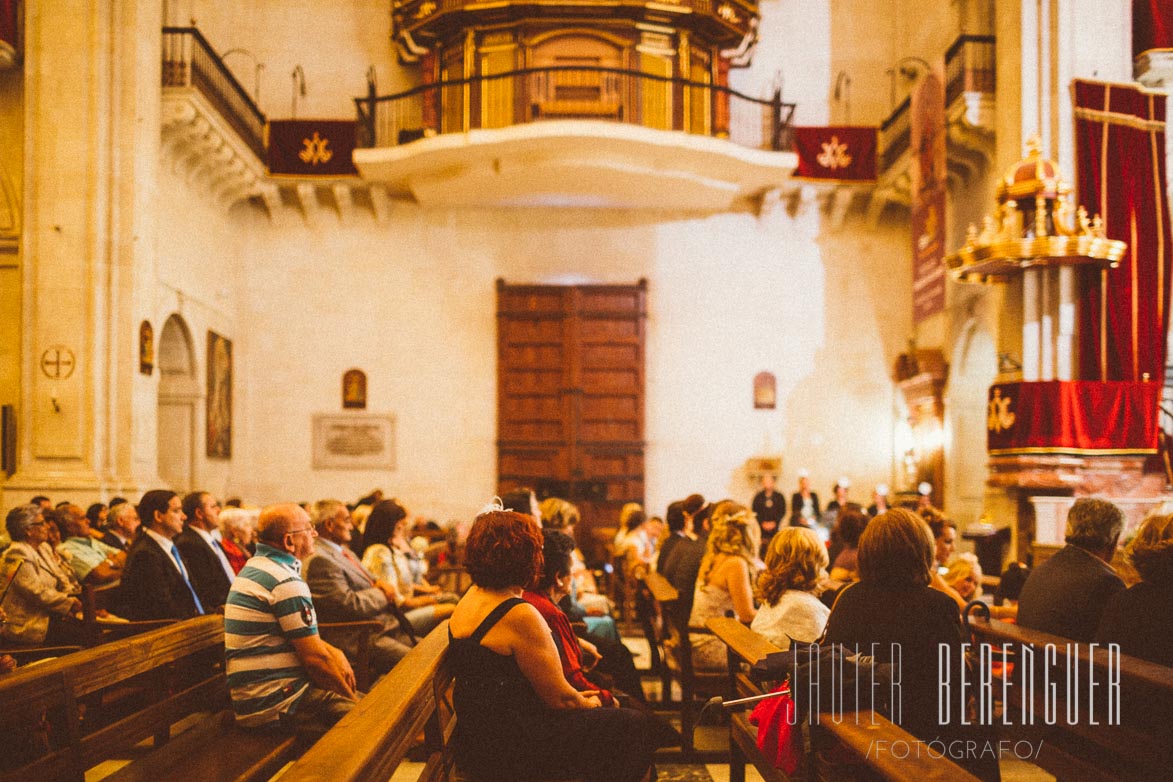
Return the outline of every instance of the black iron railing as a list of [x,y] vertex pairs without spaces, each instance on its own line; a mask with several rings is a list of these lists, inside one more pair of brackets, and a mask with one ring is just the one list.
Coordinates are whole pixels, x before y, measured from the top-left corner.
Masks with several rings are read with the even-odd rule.
[[910,111],[911,97],[906,97],[881,124],[878,143],[880,150],[880,170],[885,171],[890,169],[909,148],[911,140]]
[[376,96],[373,90],[364,98],[356,98],[360,146],[391,147],[430,135],[512,126],[550,119],[595,119],[724,138],[746,147],[775,150],[790,148],[789,124],[796,104],[783,103],[778,92],[770,99],[753,98],[727,87],[624,69],[583,66],[550,66],[429,83],[394,95]]
[[991,35],[962,35],[957,38],[947,51],[945,56],[946,70],[946,106],[950,105],[965,92],[995,93],[995,37]]
[[265,160],[264,131],[266,121],[265,117],[199,31],[193,27],[163,27],[162,87],[194,87],[205,97],[261,160]]

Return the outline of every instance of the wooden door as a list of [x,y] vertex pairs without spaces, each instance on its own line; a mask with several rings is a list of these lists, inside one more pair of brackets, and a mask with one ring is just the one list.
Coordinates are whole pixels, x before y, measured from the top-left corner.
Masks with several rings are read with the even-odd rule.
[[583,516],[575,535],[588,558],[602,559],[605,541],[613,534],[620,508],[627,501],[644,502],[644,322],[646,315],[646,280],[636,285],[575,286],[508,285],[498,280],[498,467],[500,491],[523,485],[534,487],[540,498],[557,495],[577,504]]

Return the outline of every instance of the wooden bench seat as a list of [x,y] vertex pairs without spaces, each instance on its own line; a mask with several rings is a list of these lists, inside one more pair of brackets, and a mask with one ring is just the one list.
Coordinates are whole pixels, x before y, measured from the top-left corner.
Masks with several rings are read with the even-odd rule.
[[[129,638],[85,650],[17,671],[0,681],[0,728],[7,735],[36,735],[28,752],[0,758],[0,779],[27,782],[34,779],[83,780],[86,770],[105,760],[140,755],[139,743],[152,738],[155,747],[116,774],[115,779],[266,779],[285,763],[293,749],[293,739],[279,734],[249,734],[233,726],[223,668],[223,618],[215,614],[176,623]],[[172,725],[197,723],[172,741]]]
[[[1084,782],[1169,778],[1173,764],[1173,669],[1124,655],[1112,655],[1102,646],[1092,650],[1087,644],[1002,622],[967,616],[968,626],[977,644],[989,644],[994,651],[1007,650],[1012,667],[1004,701],[1000,678],[1006,669],[984,671],[984,675],[1000,683],[992,689],[997,700],[995,715],[1003,735],[1012,742],[1025,741],[1039,751],[1031,761],[1061,779],[1078,779]],[[1047,683],[1040,672],[1024,677],[1023,649],[1031,649],[1035,665],[1045,664],[1044,653],[1048,646],[1055,648],[1058,668],[1053,681],[1054,724],[1047,724]],[[1068,723],[1067,710],[1070,693],[1064,665],[1069,646],[1077,665],[1075,679],[1079,686],[1078,707],[1073,707],[1074,724]],[[1114,720],[1108,710],[1111,692],[1106,685],[1114,677],[1119,685],[1119,709]],[[1004,662],[1001,654],[977,654],[980,665]],[[1098,686],[1091,706],[1087,699],[1089,676],[1094,676]]]
[[[757,747],[757,728],[750,723],[748,712],[732,714],[730,722],[730,782],[744,782],[747,763],[752,764],[767,782],[814,779],[850,780],[855,779],[882,779],[897,782],[977,782],[977,778],[947,758],[932,756],[928,753],[911,753],[899,758],[896,753],[874,751],[878,740],[908,746],[916,745],[917,739],[881,715],[870,715],[866,721],[846,718],[837,721],[828,713],[819,713],[817,725],[803,726],[805,747],[803,761],[792,777],[773,767],[772,761]],[[768,655],[782,650],[734,619],[722,617],[708,620],[707,627],[726,643],[729,651],[729,677],[737,697],[749,697],[767,692],[747,674],[743,666],[751,666]]]

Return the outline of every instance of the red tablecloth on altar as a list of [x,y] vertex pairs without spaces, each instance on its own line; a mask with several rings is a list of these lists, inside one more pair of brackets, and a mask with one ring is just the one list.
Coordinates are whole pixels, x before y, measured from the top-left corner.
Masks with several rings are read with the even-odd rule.
[[1048,381],[998,384],[990,387],[987,417],[988,452],[992,455],[1006,455],[1064,453],[1095,455],[1151,454],[1156,452],[1158,440],[1158,406],[1161,390],[1159,382]]

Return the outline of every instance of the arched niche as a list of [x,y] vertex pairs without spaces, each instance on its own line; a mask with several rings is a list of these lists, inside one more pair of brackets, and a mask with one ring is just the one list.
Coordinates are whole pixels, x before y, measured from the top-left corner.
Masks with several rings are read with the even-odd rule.
[[181,316],[173,314],[165,321],[158,340],[157,361],[160,375],[157,410],[157,459],[158,473],[166,485],[177,491],[185,491],[194,485],[194,469],[198,427],[197,413],[202,396],[197,377],[194,344],[190,330]]

